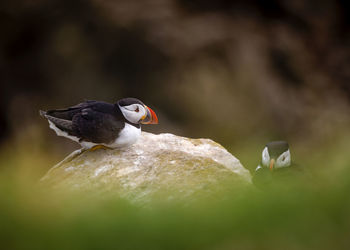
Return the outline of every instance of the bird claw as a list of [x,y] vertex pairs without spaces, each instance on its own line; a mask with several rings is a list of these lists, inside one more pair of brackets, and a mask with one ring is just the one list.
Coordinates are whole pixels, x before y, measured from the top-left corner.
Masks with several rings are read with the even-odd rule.
[[112,148],[102,145],[96,145],[94,146],[88,150],[92,152],[98,150],[99,149],[103,149],[107,150],[108,149],[112,149]]

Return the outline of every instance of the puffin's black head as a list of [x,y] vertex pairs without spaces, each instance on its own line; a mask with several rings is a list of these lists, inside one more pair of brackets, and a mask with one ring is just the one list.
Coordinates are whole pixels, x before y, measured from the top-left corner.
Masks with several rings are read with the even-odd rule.
[[134,104],[139,104],[145,106],[143,102],[138,99],[129,97],[127,98],[120,99],[117,103],[120,104],[118,105],[125,107],[123,106],[128,106]]
[[151,108],[147,107],[144,103],[139,100],[135,98],[125,98],[118,101],[117,104],[125,118],[126,119],[130,122],[136,124],[158,124],[158,119],[155,113]]
[[288,143],[285,141],[274,141],[266,144],[266,146],[263,151],[262,154],[262,166],[265,167],[269,168],[271,170],[284,167],[289,167],[291,164],[291,157]]

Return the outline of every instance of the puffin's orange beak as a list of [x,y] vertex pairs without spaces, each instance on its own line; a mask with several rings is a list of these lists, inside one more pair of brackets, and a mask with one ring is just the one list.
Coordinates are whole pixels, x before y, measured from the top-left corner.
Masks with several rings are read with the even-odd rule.
[[270,162],[270,166],[269,167],[270,171],[273,171],[273,168],[275,163],[275,159],[271,159]]
[[154,111],[150,108],[146,106],[145,106],[147,113],[143,120],[142,118],[141,124],[142,123],[143,124],[158,124],[158,120],[157,116]]

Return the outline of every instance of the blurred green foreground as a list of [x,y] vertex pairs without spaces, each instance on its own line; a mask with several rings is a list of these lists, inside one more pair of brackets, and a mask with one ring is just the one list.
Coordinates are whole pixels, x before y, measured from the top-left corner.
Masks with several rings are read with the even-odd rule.
[[[291,188],[277,188],[268,192],[263,192],[253,189],[246,189],[225,183],[227,191],[218,193],[216,197],[202,199],[189,203],[163,201],[161,197],[148,205],[132,204],[128,201],[117,198],[105,198],[76,193],[50,190],[38,184],[38,180],[52,162],[52,155],[29,145],[23,145],[15,142],[2,149],[0,155],[1,172],[0,179],[0,227],[1,249],[348,249],[350,242],[350,172],[349,137],[343,134],[333,138],[333,143],[327,143],[321,147],[308,150],[298,161],[308,167],[310,178],[304,185]],[[257,146],[250,145],[251,150],[240,151],[235,149],[229,150],[242,161],[243,165],[251,166],[260,153],[256,151]],[[298,154],[298,146],[293,153]]]
[[[1,170],[0,177],[0,229],[1,249],[348,249],[350,242],[350,173],[349,136],[342,135],[334,138],[333,142],[312,150],[316,153],[310,155],[303,155],[296,146],[292,153],[301,155],[298,160],[310,170],[312,177],[309,183],[288,188],[277,187],[267,192],[262,192],[253,188],[246,189],[227,184],[226,191],[222,191],[215,196],[188,203],[163,201],[161,197],[147,205],[133,204],[117,197],[109,198],[63,191],[51,190],[37,184],[38,180],[52,162],[52,156],[27,145],[9,145],[1,150],[0,157]],[[235,150],[234,155],[238,157],[244,165],[250,166],[261,153],[254,150],[258,147],[251,145],[251,150]]]

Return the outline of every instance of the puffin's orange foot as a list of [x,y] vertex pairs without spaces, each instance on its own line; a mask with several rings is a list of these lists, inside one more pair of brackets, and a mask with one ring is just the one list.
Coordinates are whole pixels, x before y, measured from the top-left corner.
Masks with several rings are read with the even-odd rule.
[[112,148],[102,145],[96,145],[94,146],[88,150],[90,151],[94,151],[99,149],[103,149],[107,150],[108,149],[112,149]]

